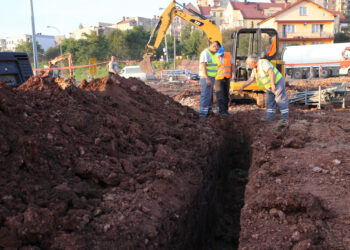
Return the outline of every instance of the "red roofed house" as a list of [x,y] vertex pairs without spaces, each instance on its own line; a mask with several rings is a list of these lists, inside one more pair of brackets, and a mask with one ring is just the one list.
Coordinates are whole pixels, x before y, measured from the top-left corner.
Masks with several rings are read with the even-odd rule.
[[300,0],[260,22],[259,24],[261,28],[273,28],[278,31],[281,45],[280,48],[294,44],[310,44],[329,43],[333,43],[335,28],[335,19],[337,15],[310,0]]
[[256,28],[259,22],[263,21],[267,17],[281,10],[285,7],[285,3],[270,3],[250,2],[244,1],[246,2],[230,2],[227,6],[224,12],[225,22],[225,26],[224,24],[225,29],[251,28]]
[[343,14],[339,11],[330,11],[335,14],[335,19],[334,23],[335,27],[335,33],[341,32],[345,32],[348,28],[348,21]]

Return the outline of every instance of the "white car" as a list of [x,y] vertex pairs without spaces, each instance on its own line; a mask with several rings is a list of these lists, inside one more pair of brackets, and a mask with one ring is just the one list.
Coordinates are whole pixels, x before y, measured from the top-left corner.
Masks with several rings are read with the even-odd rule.
[[141,71],[139,66],[125,66],[121,71],[120,76],[125,77],[123,78],[128,78],[132,77],[137,78],[144,81],[154,80],[158,79],[153,75],[147,74]]

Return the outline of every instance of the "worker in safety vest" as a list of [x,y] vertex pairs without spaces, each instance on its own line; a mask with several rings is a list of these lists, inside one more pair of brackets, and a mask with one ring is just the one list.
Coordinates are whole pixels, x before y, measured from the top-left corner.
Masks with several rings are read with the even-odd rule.
[[252,73],[250,77],[243,85],[238,92],[242,93],[243,89],[249,85],[250,85],[255,79],[260,89],[266,89],[266,100],[267,112],[266,116],[260,120],[264,121],[271,122],[275,119],[276,106],[278,105],[281,113],[281,119],[279,122],[280,125],[288,125],[288,100],[286,95],[285,84],[284,80],[281,73],[266,59],[261,59],[257,60],[255,57],[249,56],[246,61],[247,65],[253,69]]
[[219,107],[219,114],[225,115],[229,115],[228,111],[229,97],[230,80],[235,78],[234,64],[233,59],[230,52],[225,52],[222,45],[216,54],[217,59],[218,63],[218,70],[217,75],[215,79],[215,84],[216,100]]
[[213,88],[218,69],[218,65],[217,58],[215,54],[219,49],[222,45],[217,41],[215,41],[210,44],[210,46],[203,51],[200,56],[199,67],[199,72],[201,88],[200,103],[200,115],[199,113],[200,118],[206,118],[210,109],[212,108],[213,96]]

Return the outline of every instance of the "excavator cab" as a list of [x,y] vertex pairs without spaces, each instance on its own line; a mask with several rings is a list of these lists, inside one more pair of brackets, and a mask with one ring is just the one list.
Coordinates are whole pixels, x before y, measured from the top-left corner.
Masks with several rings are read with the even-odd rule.
[[[235,80],[231,82],[230,89],[231,93],[240,89],[244,82],[249,79],[252,71],[253,70],[246,65],[246,60],[248,56],[254,56],[260,59],[268,59],[282,74],[284,77],[284,65],[283,61],[279,60],[279,46],[278,34],[275,29],[265,28],[245,28],[237,31],[233,32],[232,36],[233,42],[232,55],[235,65]],[[261,98],[263,91],[259,89],[257,83],[253,83],[245,88],[244,96],[255,99],[258,104],[259,105],[263,106],[263,101]],[[232,99],[237,99],[237,95]]]
[[245,28],[247,29],[241,29],[237,31],[232,34],[233,44],[232,56],[235,63],[236,73],[236,81],[245,81],[249,78],[251,71],[247,66],[245,62],[248,56],[254,56],[260,59],[262,58],[267,59],[270,61],[275,60],[278,56],[278,35],[276,29]]

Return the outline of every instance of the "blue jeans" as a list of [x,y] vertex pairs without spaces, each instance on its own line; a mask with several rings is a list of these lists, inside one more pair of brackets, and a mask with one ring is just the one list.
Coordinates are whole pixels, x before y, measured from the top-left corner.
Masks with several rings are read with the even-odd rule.
[[220,80],[215,80],[215,84],[216,100],[219,107],[219,112],[220,114],[224,114],[228,112],[229,94],[230,80],[229,78],[225,78]]
[[209,77],[211,84],[211,86],[210,87],[206,85],[206,79],[204,78],[200,78],[200,82],[202,87],[201,89],[200,102],[200,110],[199,114],[200,118],[206,118],[210,109],[212,108],[213,100],[213,87],[215,82],[215,78],[213,77]]
[[288,111],[289,113],[288,105],[288,101],[286,93],[285,85],[284,80],[282,77],[275,86],[276,86],[276,91],[274,94],[272,91],[268,90],[266,92],[266,99],[267,113],[266,118],[270,119],[274,119],[276,110],[276,109],[277,104],[279,108],[281,113],[281,119],[288,119]]

